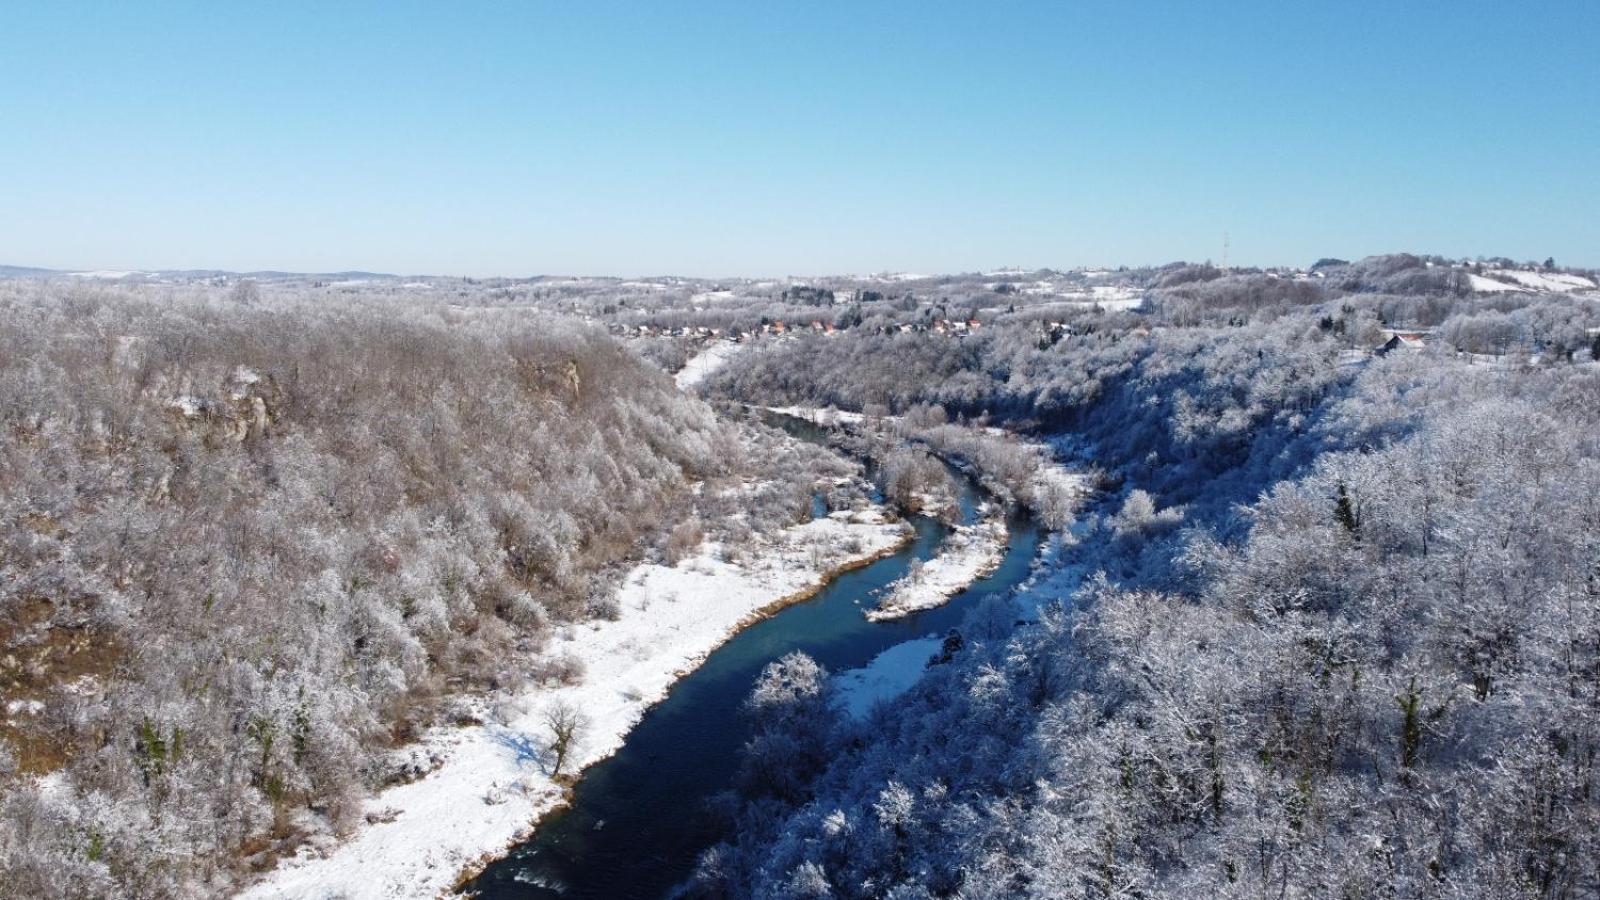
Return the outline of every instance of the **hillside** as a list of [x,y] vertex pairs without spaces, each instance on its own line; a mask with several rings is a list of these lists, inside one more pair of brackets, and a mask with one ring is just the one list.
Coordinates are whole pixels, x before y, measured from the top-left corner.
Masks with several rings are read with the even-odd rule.
[[[809,747],[787,771],[810,779],[776,797],[757,784],[730,801],[733,839],[703,854],[692,896],[795,897],[1593,896],[1600,888],[1600,517],[1600,303],[1577,283],[1591,276],[1497,265],[1491,270],[1403,255],[1323,266],[1315,278],[1173,267],[1150,283],[1139,311],[1085,311],[1040,323],[1021,302],[964,337],[895,328],[779,340],[735,358],[707,382],[714,393],[766,404],[799,403],[965,418],[1051,441],[1065,458],[1103,472],[1092,513],[1051,546],[1037,575],[1004,604],[975,613],[893,703],[864,709],[858,672],[778,716],[751,766],[782,773],[785,741]],[[1475,278],[1507,278],[1526,289],[1481,291]],[[1399,332],[1414,337],[1394,351],[1382,339]]]
[[585,666],[558,639],[570,624],[618,618],[618,579],[640,562],[694,554],[701,539],[738,541],[805,519],[815,481],[833,482],[850,470],[830,457],[722,420],[596,328],[515,309],[467,316],[436,302],[397,302],[381,295],[327,303],[300,294],[144,286],[105,288],[56,278],[0,283],[0,802],[0,880],[8,896],[212,896],[311,836],[356,828],[371,790],[412,777],[402,749],[432,725],[472,715],[472,701],[538,682],[581,683]]

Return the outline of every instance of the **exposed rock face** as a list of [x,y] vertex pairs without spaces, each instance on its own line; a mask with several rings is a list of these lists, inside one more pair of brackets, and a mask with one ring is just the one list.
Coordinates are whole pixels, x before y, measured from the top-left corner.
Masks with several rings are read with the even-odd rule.
[[192,430],[203,430],[206,441],[211,444],[238,443],[261,437],[276,419],[285,402],[285,392],[272,377],[240,365],[228,376],[219,395],[211,397],[189,393],[180,394],[168,402],[168,406],[183,423]]

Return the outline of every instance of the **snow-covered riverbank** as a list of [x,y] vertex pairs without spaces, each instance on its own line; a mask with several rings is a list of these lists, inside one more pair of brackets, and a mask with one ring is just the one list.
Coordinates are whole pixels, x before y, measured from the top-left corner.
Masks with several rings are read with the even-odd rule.
[[922,678],[927,669],[929,660],[940,651],[943,641],[940,637],[928,636],[899,643],[883,651],[866,666],[837,673],[833,678],[838,706],[854,719],[864,719],[876,705],[905,693]]
[[680,390],[689,390],[697,386],[711,374],[722,367],[726,362],[743,349],[745,345],[729,341],[717,341],[689,359],[682,369],[674,375],[675,383]]
[[666,695],[674,681],[747,623],[814,592],[836,573],[891,553],[909,538],[909,529],[873,508],[836,514],[787,529],[746,550],[753,562],[739,565],[723,561],[712,545],[676,566],[640,565],[628,576],[618,594],[620,618],[570,627],[550,650],[583,660],[587,670],[580,685],[538,688],[478,705],[485,724],[437,729],[406,752],[432,770],[416,781],[387,789],[367,802],[367,823],[343,842],[327,837],[286,861],[241,895],[250,898],[377,898],[438,896],[471,872],[532,832],[535,820],[564,801],[564,790],[548,772],[546,712],[559,703],[571,704],[588,720],[569,769],[585,766],[613,753],[649,707]]
[[917,567],[891,586],[876,608],[864,612],[869,620],[880,621],[903,617],[917,611],[940,605],[998,567],[1005,554],[1008,532],[1003,518],[996,516],[972,525],[956,526],[933,558]]

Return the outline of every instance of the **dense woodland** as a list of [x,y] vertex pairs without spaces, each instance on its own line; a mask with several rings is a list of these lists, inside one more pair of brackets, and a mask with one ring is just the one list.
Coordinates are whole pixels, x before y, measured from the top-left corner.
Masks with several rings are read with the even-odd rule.
[[[1467,269],[1438,267],[1414,256],[1331,264],[1321,282],[1173,268],[1139,313],[1079,312],[1059,334],[1023,326],[991,328],[957,342],[921,333],[810,338],[738,357],[714,382],[728,397],[898,410],[924,403],[1050,438],[1065,456],[1102,467],[1104,492],[1018,596],[972,615],[960,651],[933,660],[920,687],[859,724],[834,711],[825,674],[803,656],[775,663],[752,694],[745,778],[725,807],[739,837],[704,854],[693,891],[707,897],[1589,897],[1600,895],[1600,335],[1600,302],[1591,296],[1465,291]],[[1374,356],[1383,325],[1434,329],[1425,349]],[[1020,608],[1038,606],[1038,622],[1015,628]]]
[[807,516],[814,482],[849,472],[841,462],[772,433],[722,419],[598,329],[523,310],[458,310],[435,301],[256,287],[93,286],[53,280],[0,283],[0,708],[0,895],[20,897],[161,897],[225,894],[239,872],[295,845],[307,828],[342,831],[358,824],[362,797],[401,776],[387,754],[431,724],[473,714],[466,699],[525,682],[582,678],[583,661],[543,653],[547,634],[566,623],[613,614],[612,581],[629,563],[691,550],[705,533],[737,544],[751,532]]

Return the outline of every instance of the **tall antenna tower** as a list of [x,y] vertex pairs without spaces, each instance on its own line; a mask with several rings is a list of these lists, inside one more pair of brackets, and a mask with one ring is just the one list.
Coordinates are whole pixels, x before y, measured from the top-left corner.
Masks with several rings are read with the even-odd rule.
[[1229,234],[1225,229],[1224,236],[1222,258],[1222,268],[1225,272],[1229,266],[1228,260],[1229,254]]

